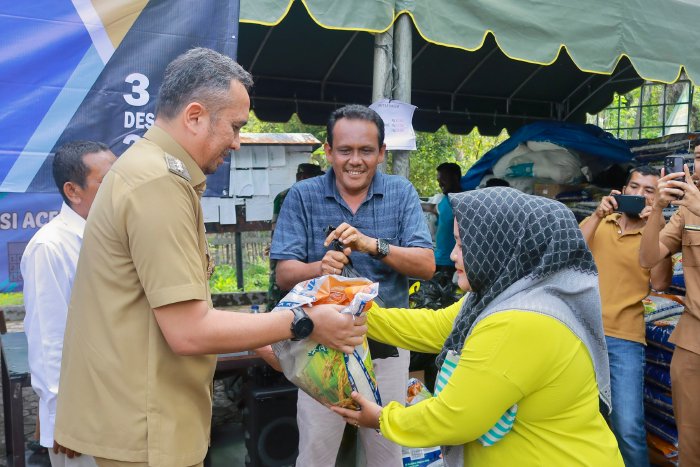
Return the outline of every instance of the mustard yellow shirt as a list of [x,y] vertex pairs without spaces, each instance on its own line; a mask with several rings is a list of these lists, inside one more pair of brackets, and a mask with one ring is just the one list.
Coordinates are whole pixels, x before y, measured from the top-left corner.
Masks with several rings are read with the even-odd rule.
[[[584,344],[566,327],[554,318],[536,313],[512,310],[495,314],[480,322],[466,341],[458,366],[439,396],[407,408],[393,401],[382,410],[380,421],[381,433],[389,440],[408,447],[425,447],[439,445],[464,445],[465,464],[471,467],[511,465],[528,466],[573,465],[624,466],[615,438],[599,411],[598,392],[592,360]],[[368,315],[369,338],[411,350],[438,353],[450,331],[461,306],[460,302],[441,310],[417,309],[384,309],[374,306]],[[494,446],[484,447],[477,441],[515,402],[519,406],[513,430]]]
[[[598,268],[603,323],[605,335],[646,344],[643,299],[650,293],[650,269],[639,267],[639,253],[642,233],[642,229],[629,230],[623,234],[619,222],[621,214],[615,213],[603,218],[588,245]],[[581,227],[590,220],[589,216],[580,223]]]

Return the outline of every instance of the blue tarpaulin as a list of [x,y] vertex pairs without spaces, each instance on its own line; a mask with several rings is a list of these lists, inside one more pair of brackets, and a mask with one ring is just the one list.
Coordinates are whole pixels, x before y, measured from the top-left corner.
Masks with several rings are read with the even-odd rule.
[[633,156],[626,142],[616,138],[609,133],[594,125],[585,125],[552,121],[542,121],[521,127],[508,139],[488,152],[476,162],[462,178],[461,185],[463,190],[475,189],[486,174],[490,172],[499,159],[513,150],[521,143],[529,141],[548,142],[591,156],[614,163],[630,163]]

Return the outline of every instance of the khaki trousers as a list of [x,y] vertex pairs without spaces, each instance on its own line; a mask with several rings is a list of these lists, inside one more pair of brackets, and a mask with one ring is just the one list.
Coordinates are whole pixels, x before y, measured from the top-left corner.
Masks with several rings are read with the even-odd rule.
[[671,366],[672,393],[674,410],[679,437],[679,464],[683,467],[700,467],[700,355],[677,346],[674,351]]
[[[109,459],[99,458],[95,458],[98,467],[148,467],[148,463],[144,462],[131,462],[121,461]],[[202,462],[190,467],[203,467],[203,462]]]

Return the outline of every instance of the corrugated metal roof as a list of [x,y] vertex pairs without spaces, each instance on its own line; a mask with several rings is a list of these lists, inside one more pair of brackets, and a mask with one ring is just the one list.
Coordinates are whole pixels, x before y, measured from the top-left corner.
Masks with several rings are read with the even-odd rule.
[[241,145],[310,145],[317,146],[323,143],[311,134],[307,133],[240,133]]

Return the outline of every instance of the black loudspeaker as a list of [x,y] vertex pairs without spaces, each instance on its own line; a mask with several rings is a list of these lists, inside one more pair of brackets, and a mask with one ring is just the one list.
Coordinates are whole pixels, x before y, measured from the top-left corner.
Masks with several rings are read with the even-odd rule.
[[255,381],[248,381],[244,390],[244,399],[246,407],[244,411],[245,442],[248,453],[246,457],[246,467],[275,467],[294,466],[297,457],[299,437],[296,419],[297,388],[285,380],[281,382],[277,381],[272,385],[268,384],[262,385]]

